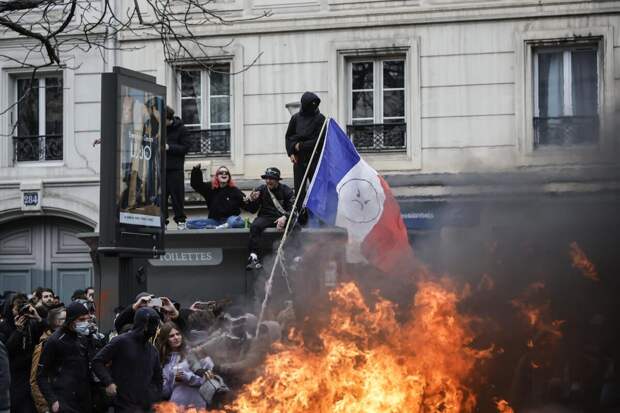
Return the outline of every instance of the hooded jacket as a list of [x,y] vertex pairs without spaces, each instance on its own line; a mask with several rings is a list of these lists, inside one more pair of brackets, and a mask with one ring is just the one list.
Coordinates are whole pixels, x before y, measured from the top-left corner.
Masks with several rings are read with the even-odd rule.
[[32,362],[32,355],[41,335],[45,328],[45,324],[32,319],[27,322],[23,329],[17,329],[12,311],[12,306],[13,296],[9,296],[5,302],[3,312],[3,320],[0,324],[0,339],[5,345],[10,362],[10,373],[11,377],[10,392],[11,405],[16,406],[20,406],[20,412],[32,412],[36,411],[31,394],[29,379]]
[[136,311],[132,330],[127,333],[117,336],[98,353],[93,360],[93,370],[104,386],[115,383],[117,387],[117,394],[113,402],[116,412],[124,412],[149,411],[152,404],[159,400],[162,390],[162,372],[158,352],[150,341],[155,335],[161,319],[153,308],[143,307]]
[[5,345],[0,340],[0,411],[9,410],[10,406],[10,381],[9,360]]
[[[308,165],[311,156],[325,120],[325,116],[321,114],[319,110],[320,98],[312,92],[305,92],[301,98],[301,106],[300,111],[291,117],[286,133],[286,151],[289,156],[294,154],[298,156],[300,165]],[[321,152],[323,142],[321,141],[317,149],[317,153]],[[299,150],[294,149],[297,143],[300,143]],[[318,161],[318,156],[315,156],[315,162]]]
[[174,117],[171,125],[167,126],[166,135],[166,144],[168,144],[168,149],[166,152],[166,170],[183,170],[185,157],[190,147],[190,143],[188,131],[179,117]]
[[88,413],[92,411],[90,376],[90,358],[93,353],[93,343],[87,337],[79,336],[70,326],[79,316],[88,315],[88,310],[81,304],[74,302],[67,307],[67,315],[65,324],[51,335],[44,344],[39,363],[37,374],[37,383],[49,406],[58,401],[62,412]]

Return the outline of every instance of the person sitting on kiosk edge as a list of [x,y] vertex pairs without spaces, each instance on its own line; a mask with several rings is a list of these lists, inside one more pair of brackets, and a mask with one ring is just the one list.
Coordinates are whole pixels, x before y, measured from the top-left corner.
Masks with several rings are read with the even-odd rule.
[[242,207],[244,207],[245,196],[241,190],[236,186],[228,168],[224,166],[220,166],[210,182],[204,183],[200,163],[192,169],[191,176],[191,187],[203,196],[206,202],[209,212],[208,218],[200,223],[209,228],[243,228],[245,224],[243,220],[240,216]]
[[265,229],[275,227],[279,230],[283,230],[292,211],[295,197],[293,190],[285,184],[280,183],[280,169],[273,167],[269,167],[261,177],[266,183],[259,186],[249,195],[247,204],[245,209],[250,212],[258,212],[257,216],[252,223],[250,227],[249,250],[249,255],[247,269],[262,268],[261,260],[260,239]]

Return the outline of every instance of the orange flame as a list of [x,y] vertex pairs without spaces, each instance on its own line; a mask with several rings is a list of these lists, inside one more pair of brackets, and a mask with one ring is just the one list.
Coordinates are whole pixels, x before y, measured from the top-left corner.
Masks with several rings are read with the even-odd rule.
[[500,400],[496,402],[496,404],[498,412],[503,413],[514,413],[514,411],[509,405],[507,401],[503,400]]
[[184,408],[179,406],[172,402],[162,402],[155,405],[154,408],[156,413],[207,413],[207,410],[203,409],[199,409],[192,407]]
[[570,244],[570,255],[572,262],[572,266],[578,269],[582,272],[583,276],[593,281],[600,281],[598,274],[594,265],[587,257],[583,250],[579,246],[576,241]]
[[280,413],[311,412],[321,413],[376,412],[417,412],[440,411],[448,413],[471,412],[477,401],[465,382],[479,359],[489,357],[488,352],[476,351],[467,347],[473,339],[469,326],[470,320],[457,312],[458,295],[445,283],[425,281],[419,283],[409,320],[402,325],[395,318],[395,304],[379,297],[372,308],[365,303],[362,295],[355,283],[345,283],[329,294],[334,305],[328,327],[319,334],[324,348],[318,352],[311,352],[301,347],[281,347],[279,352],[268,357],[263,374],[245,388],[229,408],[243,413],[266,412]]

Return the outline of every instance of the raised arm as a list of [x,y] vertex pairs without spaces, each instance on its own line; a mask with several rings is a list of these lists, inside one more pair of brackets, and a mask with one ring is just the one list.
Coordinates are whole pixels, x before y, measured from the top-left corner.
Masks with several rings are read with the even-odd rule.
[[200,163],[192,168],[190,182],[191,187],[197,192],[199,193],[206,199],[211,188],[209,184],[204,182],[202,172],[200,168]]

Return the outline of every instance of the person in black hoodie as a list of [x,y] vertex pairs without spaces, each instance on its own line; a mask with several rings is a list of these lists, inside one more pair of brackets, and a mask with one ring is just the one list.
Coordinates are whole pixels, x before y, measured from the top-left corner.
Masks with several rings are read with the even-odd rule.
[[174,111],[171,107],[166,107],[166,123],[167,127],[166,132],[166,193],[163,204],[165,217],[167,223],[168,213],[167,205],[169,196],[171,198],[175,221],[179,230],[185,228],[186,216],[184,212],[184,199],[185,195],[184,186],[184,161],[190,145],[188,132],[182,121],[179,117],[174,116]]
[[204,183],[200,163],[192,169],[191,176],[191,185],[193,189],[204,197],[209,211],[208,219],[203,223],[206,227],[229,228],[244,228],[244,221],[240,216],[241,212],[241,208],[245,206],[245,196],[241,190],[236,186],[227,167],[220,166],[210,182]]
[[66,318],[64,324],[51,335],[44,344],[37,372],[37,383],[52,412],[87,413],[92,411],[90,358],[93,354],[93,343],[87,337],[90,331],[89,321],[90,317],[88,309],[82,304],[78,302],[73,302],[66,307]]
[[[319,97],[313,93],[309,92],[305,92],[302,96],[300,101],[301,105],[300,111],[292,116],[289,122],[285,137],[287,154],[293,164],[294,180],[294,190],[296,194],[302,192],[299,199],[303,200],[305,196],[306,186],[306,182],[302,182],[305,171],[309,168],[307,177],[307,181],[311,180],[314,174],[323,145],[323,139],[324,133],[320,136],[321,130],[325,121],[325,116],[320,113],[319,106],[321,101]],[[312,163],[310,162],[311,156],[319,139],[320,139],[318,147]]]
[[0,413],[8,413],[10,408],[10,372],[9,361],[7,352],[6,348],[0,340]]
[[11,381],[10,390],[11,412],[18,413],[35,413],[36,409],[32,398],[29,379],[32,361],[32,354],[45,327],[44,323],[33,306],[28,303],[27,297],[23,294],[14,294],[8,298],[4,307],[3,320],[0,324],[0,339],[5,345],[9,356]]
[[97,376],[106,387],[107,394],[113,398],[113,405],[116,413],[133,413],[150,411],[151,405],[160,399],[163,384],[162,371],[157,350],[151,342],[156,335],[160,324],[160,318],[156,311],[148,307],[142,307],[136,311],[133,328],[130,332],[114,337],[93,359],[93,368]]
[[280,172],[278,168],[271,167],[261,176],[266,182],[254,190],[249,196],[246,210],[253,213],[258,212],[257,216],[252,223],[250,227],[249,252],[249,257],[246,269],[258,269],[262,267],[261,260],[260,238],[266,228],[275,227],[279,230],[283,230],[291,213],[294,202],[295,196],[290,187],[281,183]]

